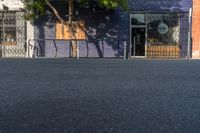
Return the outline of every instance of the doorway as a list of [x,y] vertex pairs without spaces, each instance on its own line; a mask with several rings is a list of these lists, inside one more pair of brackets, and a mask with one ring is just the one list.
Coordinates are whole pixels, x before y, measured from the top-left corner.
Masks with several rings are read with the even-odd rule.
[[146,28],[144,27],[140,28],[142,27],[139,28],[133,27],[131,28],[132,32],[131,30],[132,35],[131,42],[132,46],[131,44],[131,56],[134,57],[145,57],[145,47],[146,37],[145,39]]

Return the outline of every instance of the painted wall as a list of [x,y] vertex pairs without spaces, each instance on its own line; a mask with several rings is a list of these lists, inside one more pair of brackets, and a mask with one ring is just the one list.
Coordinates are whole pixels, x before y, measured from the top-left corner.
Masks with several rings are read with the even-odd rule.
[[[119,57],[124,55],[123,50],[123,43],[122,41],[115,41],[117,40],[125,39],[128,40],[129,38],[129,14],[123,12],[119,10],[109,11],[105,11],[101,9],[97,8],[93,12],[93,8],[79,8],[78,13],[78,20],[84,20],[86,23],[87,38],[88,42],[88,46],[87,48],[86,42],[80,42],[80,57]],[[50,39],[55,38],[55,18],[53,18],[51,14],[50,14],[45,17],[39,20],[35,21],[35,38],[41,38]],[[56,55],[56,57],[69,57],[69,42],[61,42],[57,41],[56,44],[58,50],[57,55],[56,53],[54,45],[52,41],[47,41],[45,45],[44,41],[40,41],[40,44],[42,48],[41,56],[49,57],[53,57]],[[63,11],[63,15],[66,9],[59,9]],[[102,44],[102,39],[104,40]],[[38,43],[35,44],[38,45]]]
[[[123,42],[119,42],[119,46],[117,41],[110,41],[117,39],[125,39],[129,41],[129,12],[124,12],[120,10],[108,11],[101,10],[100,8],[94,7],[88,7],[80,8],[79,6],[79,10],[76,10],[76,13],[78,13],[78,20],[82,20],[86,21],[86,25],[88,38],[87,37],[88,43],[88,48],[85,42],[81,42],[80,49],[81,49],[80,54],[81,57],[119,57],[123,56]],[[129,0],[129,7],[131,11],[165,12],[173,11],[182,12],[187,12],[193,3],[189,0],[167,0],[169,1],[163,0]],[[43,38],[50,39],[55,38],[55,20],[49,12],[48,15],[40,20],[35,21],[35,35],[34,33],[35,38]],[[52,41],[44,42],[40,41],[41,50],[40,55],[48,57],[69,57],[69,42],[56,42],[57,50],[57,54],[55,50],[56,49]],[[180,36],[187,38],[187,16],[183,16],[181,26],[185,33]],[[65,15],[66,10],[64,7],[62,10],[63,5],[57,2],[57,6],[59,11],[63,12],[62,15]],[[104,39],[103,43],[96,39]],[[184,50],[187,44],[183,44],[183,48]],[[181,40],[182,42],[186,42],[188,40]]]
[[160,11],[158,12],[163,11],[188,11],[192,6],[192,0],[129,0],[129,6],[130,10],[135,11]]
[[192,23],[193,21],[192,26],[192,58],[200,58],[200,29],[199,31],[200,27],[200,1],[198,0],[193,0],[193,16]]

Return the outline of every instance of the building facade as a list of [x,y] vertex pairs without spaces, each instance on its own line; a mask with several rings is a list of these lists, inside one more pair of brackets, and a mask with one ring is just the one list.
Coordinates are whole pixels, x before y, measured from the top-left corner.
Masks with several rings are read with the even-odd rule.
[[130,9],[130,49],[130,55],[133,57],[156,58],[188,58],[190,49],[188,48],[189,42],[189,37],[188,35],[190,31],[189,16],[189,11],[192,5],[192,1],[188,0],[178,0],[180,1],[174,0],[169,1],[161,0],[143,0],[139,1],[130,1],[129,5]]
[[[14,5],[8,3],[9,0],[5,0],[0,5],[6,5],[1,7],[0,6],[1,14],[0,18],[1,26],[1,57],[8,57],[30,57],[34,56],[49,57],[110,57],[114,58],[117,57],[138,58],[186,58],[190,57],[199,58],[200,48],[198,46],[197,40],[194,39],[190,41],[191,28],[190,21],[190,8],[192,8],[192,0],[173,0],[169,1],[163,0],[129,0],[129,11],[126,12],[119,9],[111,10],[107,10],[100,8],[94,3],[91,2],[89,6],[80,7],[75,4],[75,15],[82,28],[76,26],[76,38],[78,40],[74,51],[73,38],[69,33],[69,28],[65,26],[63,34],[62,26],[56,18],[48,11],[46,16],[32,22],[26,22],[17,16],[23,15],[23,12],[21,11],[22,5],[19,0],[13,0],[11,1],[17,5],[10,8],[9,5]],[[55,4],[60,13],[65,17],[67,11],[61,2],[56,2]],[[195,16],[195,5],[200,2],[194,2],[193,9],[193,16]],[[196,17],[193,17],[193,26],[195,22]],[[193,28],[193,32],[198,28]],[[10,9],[5,9],[5,6]],[[13,14],[16,17],[12,17]]]
[[200,25],[200,1],[198,0],[193,0],[193,12],[192,17],[193,15],[192,26],[192,57],[195,58],[200,58],[200,29],[199,31]]
[[[28,38],[33,39],[34,26],[29,23],[31,22],[26,22],[23,18],[24,13],[21,9],[23,8],[23,3],[19,0],[3,0],[1,1],[0,2],[0,45],[0,57],[18,57],[23,58],[28,57],[27,52],[27,40]],[[30,30],[32,26],[32,32],[31,34]],[[29,29],[29,32],[27,32],[27,29]]]

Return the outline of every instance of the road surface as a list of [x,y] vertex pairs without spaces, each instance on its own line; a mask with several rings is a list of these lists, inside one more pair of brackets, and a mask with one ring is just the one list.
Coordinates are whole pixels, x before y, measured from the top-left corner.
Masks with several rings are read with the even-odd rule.
[[200,133],[200,60],[142,60],[88,59],[72,60],[74,59],[0,59],[0,133]]

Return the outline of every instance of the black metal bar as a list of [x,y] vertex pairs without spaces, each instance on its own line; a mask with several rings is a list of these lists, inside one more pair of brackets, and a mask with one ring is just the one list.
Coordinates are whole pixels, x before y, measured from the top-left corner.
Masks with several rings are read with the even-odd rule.
[[102,38],[101,42],[102,40],[102,56],[104,59],[104,42],[103,44],[104,40]]
[[29,39],[28,42],[28,48],[26,49],[28,49],[27,53],[28,51],[28,57],[30,54],[30,47],[31,43],[30,45],[31,39]]
[[87,53],[87,56],[85,57],[89,57],[89,50],[88,41],[86,40]]
[[120,46],[120,40],[117,40],[118,45],[117,43],[118,47],[118,49],[117,50],[119,55],[119,51],[120,47],[119,44]]
[[35,58],[35,50],[38,50],[36,51],[37,53],[37,58],[39,55],[38,48],[36,47],[34,47],[34,52],[33,50],[34,53],[33,54]]
[[43,51],[39,40],[37,40],[38,46],[39,44],[40,52],[43,53]]
[[55,56],[53,57],[57,57],[57,53],[58,51],[55,40],[53,40],[54,45],[56,52]]
[[72,55],[72,40],[70,40],[69,43],[70,43],[69,46],[69,56],[71,59]]
[[[32,40],[46,41],[53,41],[51,40],[60,41],[71,41],[69,40],[74,41],[84,41],[87,39],[53,39],[47,38],[49,39],[45,39],[37,38],[39,39],[34,39]],[[117,39],[120,41],[128,41],[125,39]],[[107,39],[98,39],[96,40],[100,41],[104,40],[104,41]]]
[[[32,40],[37,42],[39,47],[37,47],[37,51],[38,55],[40,54],[39,51],[42,53],[43,53],[43,49],[41,43],[41,41],[53,41],[56,52],[55,58],[57,55],[58,51],[58,47],[56,43],[56,41],[68,41],[69,43],[69,57],[72,57],[72,52],[71,50],[72,46],[72,42],[73,40],[80,41],[85,41],[86,43],[87,50],[87,54],[86,57],[89,57],[89,47],[88,40],[82,39],[42,39],[38,38],[40,39],[32,39]],[[104,43],[105,39],[96,39],[100,41],[100,45],[102,45],[102,57],[104,57],[105,48],[104,47]],[[116,40],[118,44],[118,52],[120,50],[120,46],[119,45],[120,45],[120,41],[124,41],[122,42],[126,41],[127,43],[127,40],[123,39],[120,39]],[[29,40],[29,44],[30,46],[30,42]],[[115,41],[114,39],[113,41]]]

